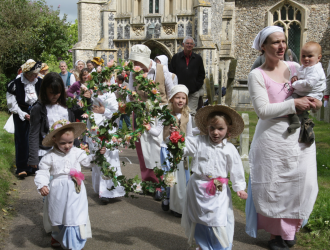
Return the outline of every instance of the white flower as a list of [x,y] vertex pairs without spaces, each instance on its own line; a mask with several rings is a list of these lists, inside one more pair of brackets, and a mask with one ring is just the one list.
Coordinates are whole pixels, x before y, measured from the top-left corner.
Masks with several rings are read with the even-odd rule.
[[154,107],[152,102],[149,98],[146,102],[146,109],[148,112],[152,111],[152,110]]
[[173,172],[167,172],[165,176],[164,183],[168,186],[173,187],[176,182],[176,179]]
[[103,84],[104,87],[107,87],[108,85],[107,81],[106,83],[105,81]]
[[325,224],[328,225],[329,221],[325,221]]
[[136,186],[136,187],[134,191],[135,192],[141,192],[142,190],[141,182],[139,183],[133,183],[132,187],[134,190],[134,186]]

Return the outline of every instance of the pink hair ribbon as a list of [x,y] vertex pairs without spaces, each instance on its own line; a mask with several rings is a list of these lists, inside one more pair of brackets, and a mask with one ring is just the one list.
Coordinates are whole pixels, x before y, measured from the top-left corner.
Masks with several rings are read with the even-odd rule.
[[207,194],[212,196],[215,195],[216,191],[222,191],[222,185],[224,184],[228,185],[228,178],[223,178],[220,177],[212,179],[206,183],[201,185],[202,187],[206,188],[206,192]]

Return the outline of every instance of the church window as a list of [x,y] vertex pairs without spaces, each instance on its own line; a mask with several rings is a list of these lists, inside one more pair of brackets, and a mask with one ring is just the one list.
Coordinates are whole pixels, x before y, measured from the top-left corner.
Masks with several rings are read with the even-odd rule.
[[300,57],[300,50],[302,42],[302,20],[301,9],[293,4],[290,4],[290,1],[284,1],[283,3],[276,6],[270,11],[272,15],[272,25],[276,25],[281,27],[284,29],[286,36],[288,40],[287,42],[288,48],[292,50],[299,59]]
[[130,39],[130,27],[128,23],[125,27],[125,39]]
[[188,22],[188,25],[186,27],[186,36],[188,36],[192,37],[192,23],[190,22]]
[[149,14],[153,14],[157,13],[158,15],[159,11],[159,0],[149,0]]
[[119,59],[122,59],[122,51],[120,48],[117,53],[117,59],[119,63]]
[[158,22],[155,27],[154,36],[154,38],[160,38],[161,28],[161,26]]
[[117,25],[117,39],[123,39],[123,26],[119,25],[118,27]]
[[178,37],[184,37],[184,24],[182,23],[178,25]]

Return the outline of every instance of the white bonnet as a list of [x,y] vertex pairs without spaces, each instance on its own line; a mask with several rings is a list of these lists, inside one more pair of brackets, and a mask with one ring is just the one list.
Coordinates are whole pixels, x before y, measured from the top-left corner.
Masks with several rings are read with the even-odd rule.
[[[189,92],[188,88],[184,85],[180,84],[177,85],[176,85],[172,88],[170,92],[170,96],[168,100],[171,100],[176,94],[181,92],[186,94],[188,98]],[[187,102],[188,104],[188,99]]]
[[267,37],[273,33],[278,32],[284,32],[282,27],[276,26],[270,26],[266,27],[259,32],[254,41],[253,44],[252,48],[256,49],[260,51],[263,49],[261,47],[267,38]]
[[150,58],[151,50],[145,45],[140,44],[132,46],[131,51],[129,56],[129,60],[136,61],[142,63],[148,70],[150,63],[151,59]]
[[86,66],[86,63],[82,60],[78,59],[75,63],[75,66],[78,66],[78,62],[80,62],[80,61],[84,63]]

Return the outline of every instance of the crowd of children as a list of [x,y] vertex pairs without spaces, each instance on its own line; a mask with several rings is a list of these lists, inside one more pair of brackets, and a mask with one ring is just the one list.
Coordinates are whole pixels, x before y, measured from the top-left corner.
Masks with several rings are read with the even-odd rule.
[[[86,85],[90,72],[98,72],[103,65],[103,58],[96,57],[90,61],[77,60],[74,72],[77,81],[72,84],[70,72],[67,80],[62,79],[66,75],[63,62],[60,63],[61,74],[53,72],[43,75],[41,80],[38,74],[44,65],[31,59],[21,66],[22,72],[19,77],[8,84],[7,100],[9,111],[13,113],[15,139],[17,175],[22,178],[35,173],[35,183],[40,194],[46,197],[44,201],[44,226],[46,231],[52,233],[51,246],[61,246],[65,249],[83,249],[87,238],[91,238],[91,225],[89,220],[87,196],[81,166],[92,168],[93,189],[105,204],[112,198],[125,196],[125,189],[119,185],[114,190],[112,180],[104,177],[101,171],[101,167],[91,163],[98,149],[116,171],[117,175],[122,175],[118,150],[111,151],[99,145],[89,138],[83,139],[89,145],[90,155],[80,148],[80,142],[77,138],[81,136],[86,129],[85,123],[76,121],[82,119],[83,109],[78,105],[68,108],[66,104],[66,97],[78,98],[81,94],[86,97],[94,115],[95,123],[99,126],[112,117],[118,110],[118,94],[98,91],[98,97],[94,99],[89,91],[81,91],[82,86]],[[170,211],[177,217],[182,217],[181,223],[190,244],[194,238],[200,249],[232,249],[234,232],[234,215],[228,181],[232,181],[232,188],[241,199],[248,199],[243,167],[238,151],[229,139],[240,135],[244,128],[244,123],[240,115],[229,107],[221,105],[207,106],[199,110],[195,117],[196,128],[194,128],[188,106],[188,98],[189,92],[186,86],[177,84],[175,76],[169,75],[167,79],[172,79],[171,84],[167,83],[165,91],[166,103],[178,125],[163,126],[163,121],[156,119],[155,123],[141,138],[144,144],[137,144],[137,151],[150,150],[150,154],[141,153],[139,159],[144,165],[141,169],[142,178],[155,178],[151,176],[153,161],[160,162],[165,173],[170,170],[167,145],[171,133],[178,131],[185,134],[184,156],[178,167],[178,171],[174,172],[175,184],[165,190],[157,190],[156,197],[161,198],[161,192],[166,193],[161,205],[164,211]],[[298,95],[292,97],[309,96],[321,100],[325,86],[325,75],[320,63],[321,49],[317,43],[311,42],[303,46],[301,56],[302,66],[294,76],[288,90]],[[124,72],[111,80],[112,84],[129,87],[133,75],[128,72]],[[167,58],[159,55],[150,65],[157,71],[160,64],[166,65],[161,71],[167,72]],[[130,114],[123,114],[120,118],[120,130],[124,119],[128,128],[134,127],[134,118],[131,126]],[[300,127],[299,118],[292,116],[289,132]],[[87,120],[87,128],[91,128],[89,120]],[[149,66],[146,62],[145,67],[147,73]],[[129,59],[137,61],[137,57]],[[124,102],[133,101],[128,98]],[[6,129],[12,129],[7,124]],[[154,148],[152,143],[158,143]]]

